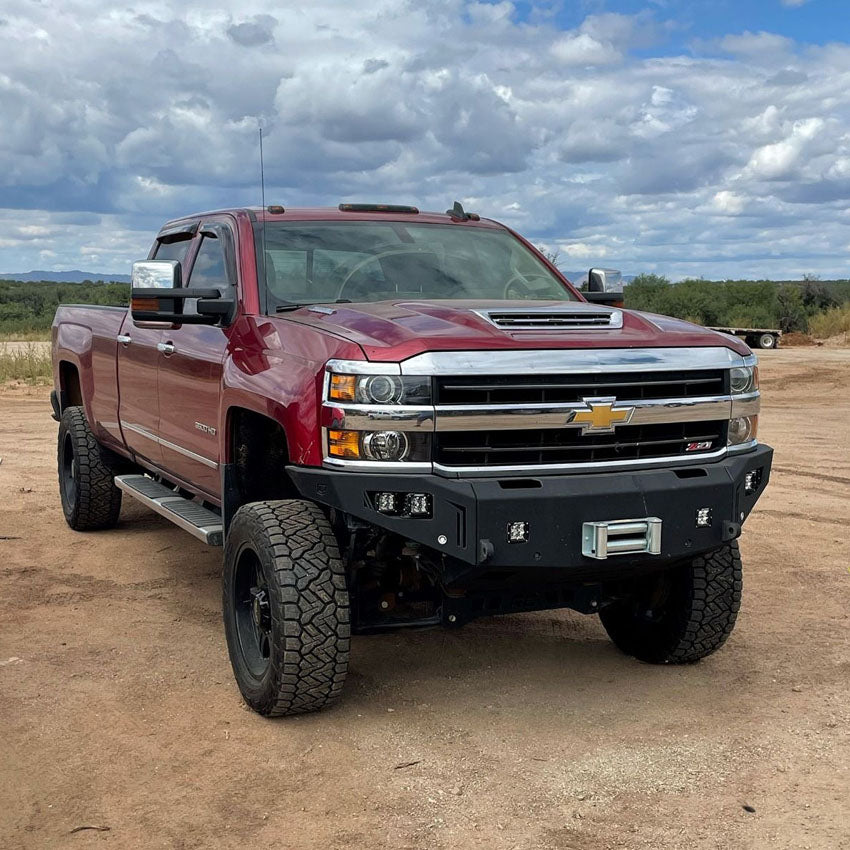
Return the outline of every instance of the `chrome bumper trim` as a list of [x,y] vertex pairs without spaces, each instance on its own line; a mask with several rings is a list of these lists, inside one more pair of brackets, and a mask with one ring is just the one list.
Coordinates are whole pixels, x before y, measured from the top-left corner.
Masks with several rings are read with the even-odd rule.
[[431,406],[386,406],[325,402],[323,406],[323,422],[329,427],[350,430],[373,430],[385,428],[402,431],[425,431],[430,432],[434,431],[435,408]]
[[446,466],[435,462],[433,467],[436,474],[446,477],[496,477],[508,475],[531,475],[536,476],[554,474],[614,471],[624,469],[648,469],[658,467],[681,467],[697,465],[722,459],[727,455],[727,447],[718,450],[691,456],[678,455],[652,458],[615,461],[569,463],[561,464],[493,466]]
[[[401,362],[400,367],[402,375],[429,376],[598,373],[611,371],[632,372],[675,370],[724,369],[747,365],[744,358],[729,348],[719,346],[698,348],[567,349],[462,351],[444,351],[423,353]],[[368,366],[378,365],[370,362]]]
[[373,473],[391,473],[408,474],[423,473],[427,474],[433,472],[433,464],[429,462],[407,462],[387,463],[374,461],[344,460],[326,456],[323,461],[323,468],[347,471]]
[[395,362],[357,361],[333,359],[326,363],[326,373],[365,375],[379,374],[384,375],[401,375],[400,363]]
[[[565,428],[586,428],[584,423],[571,421],[574,413],[590,409],[585,402],[545,405],[515,405],[502,407],[470,405],[465,406],[436,408],[436,431],[519,430]],[[613,410],[633,409],[627,425],[724,420],[729,419],[732,406],[730,396],[696,398],[644,400],[631,401],[618,399]]]
[[689,457],[680,455],[642,459],[564,464],[496,466],[446,466],[435,463],[376,463],[365,461],[348,461],[325,458],[323,467],[340,471],[408,474],[415,473],[433,473],[449,478],[472,477],[496,477],[516,475],[534,476],[594,472],[611,472],[621,470],[645,470],[657,468],[684,468],[721,460],[731,454],[739,454],[753,451],[759,443],[755,440],[747,443]]
[[731,418],[756,415],[760,412],[760,392],[756,392],[744,395],[732,396]]
[[[573,414],[589,409],[585,402],[553,404],[480,405],[403,407],[338,404],[325,402],[324,422],[329,427],[351,430],[371,430],[386,428],[403,431],[430,432],[496,430],[522,430],[552,428],[582,428],[584,424],[571,421]],[[721,420],[758,413],[760,402],[758,392],[747,396],[717,396],[673,399],[617,400],[614,410],[633,408],[628,425]]]

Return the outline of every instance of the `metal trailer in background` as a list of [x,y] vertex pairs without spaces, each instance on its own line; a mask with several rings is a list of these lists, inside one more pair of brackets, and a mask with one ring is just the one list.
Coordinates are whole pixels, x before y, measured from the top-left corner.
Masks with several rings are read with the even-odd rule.
[[709,329],[733,335],[743,339],[751,347],[757,347],[763,349],[772,349],[778,347],[783,332],[779,329],[755,328],[725,327],[710,327]]

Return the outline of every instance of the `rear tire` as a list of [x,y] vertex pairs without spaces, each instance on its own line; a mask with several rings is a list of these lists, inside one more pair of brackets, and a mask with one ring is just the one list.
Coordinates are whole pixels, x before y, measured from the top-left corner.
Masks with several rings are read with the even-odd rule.
[[300,500],[255,502],[242,507],[235,513],[226,541],[223,578],[223,609],[228,650],[236,679],[245,702],[259,714],[273,716],[298,714],[320,710],[338,699],[346,677],[350,647],[350,612],[344,567],[330,523],[316,504]]
[[758,347],[762,349],[774,349],[777,345],[777,338],[772,334],[765,333],[760,335],[758,338]]
[[740,606],[742,586],[742,566],[737,542],[734,541],[671,570],[636,578],[629,596],[603,609],[600,613],[602,623],[615,645],[624,652],[646,662],[655,664],[692,663],[713,653],[723,645],[733,630]]
[[114,485],[114,472],[110,465],[108,452],[99,445],[89,427],[82,407],[67,407],[61,416],[58,439],[58,470],[62,508],[67,523],[73,530],[82,531],[110,528],[117,524],[121,508],[122,492]]

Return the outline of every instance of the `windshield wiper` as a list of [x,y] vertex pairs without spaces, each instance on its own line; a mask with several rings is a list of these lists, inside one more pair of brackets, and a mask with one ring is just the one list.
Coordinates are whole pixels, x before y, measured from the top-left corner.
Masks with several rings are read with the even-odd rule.
[[351,299],[337,299],[335,300],[330,300],[307,302],[286,302],[277,306],[275,309],[275,313],[287,312],[305,307],[317,305],[332,304],[352,303]]

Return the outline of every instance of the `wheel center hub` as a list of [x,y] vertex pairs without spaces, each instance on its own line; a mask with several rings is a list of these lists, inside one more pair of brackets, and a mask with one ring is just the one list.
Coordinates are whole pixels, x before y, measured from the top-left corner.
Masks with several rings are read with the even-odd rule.
[[270,611],[268,598],[265,589],[255,587],[251,588],[252,602],[252,616],[255,627],[264,632],[269,630],[271,625]]

